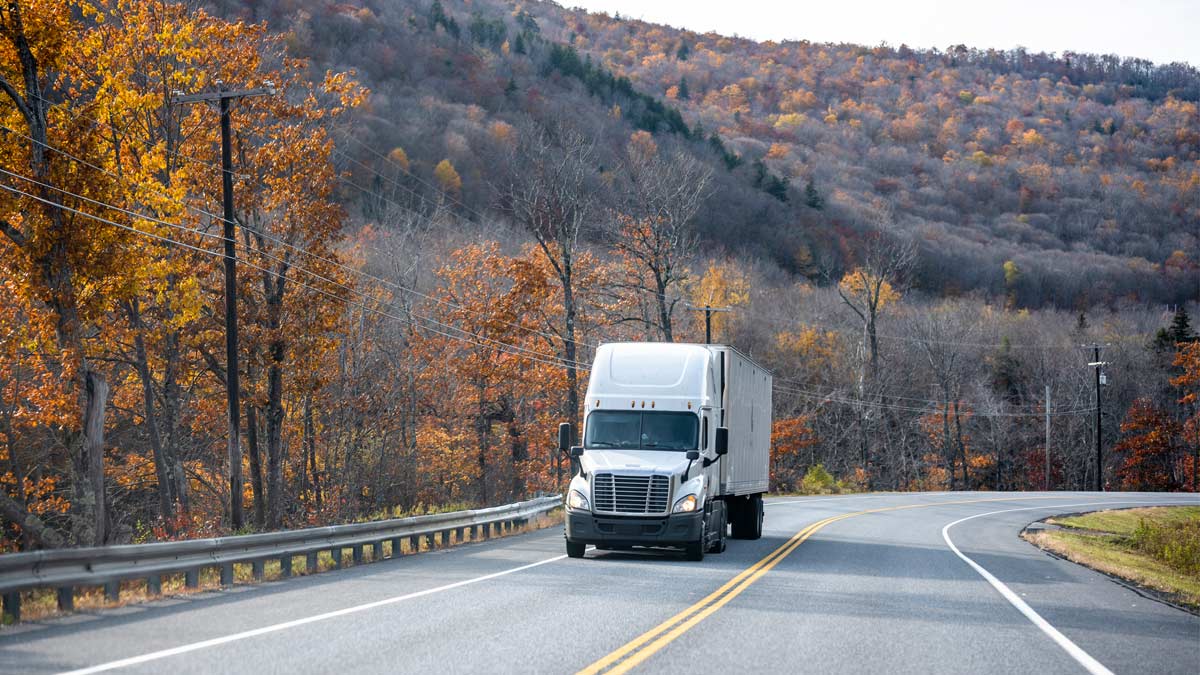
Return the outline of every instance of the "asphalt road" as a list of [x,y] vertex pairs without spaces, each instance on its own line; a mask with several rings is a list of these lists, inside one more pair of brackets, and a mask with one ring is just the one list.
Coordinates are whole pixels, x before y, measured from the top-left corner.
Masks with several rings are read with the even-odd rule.
[[693,564],[674,554],[589,551],[583,561],[564,558],[561,527],[318,575],[20,626],[0,633],[0,673],[49,673],[88,668],[143,673],[446,672],[531,673],[621,672],[672,673],[797,672],[1200,673],[1200,618],[1143,596],[1101,575],[1044,554],[1016,537],[1024,524],[1057,513],[1152,504],[1200,504],[1192,495],[1064,493],[927,493],[769,500],[761,541],[730,541],[728,551]]

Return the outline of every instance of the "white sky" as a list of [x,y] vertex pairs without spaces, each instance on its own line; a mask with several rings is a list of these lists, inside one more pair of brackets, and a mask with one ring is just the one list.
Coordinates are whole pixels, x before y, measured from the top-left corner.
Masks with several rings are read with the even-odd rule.
[[809,40],[813,42],[846,42],[873,46],[885,41],[894,47],[904,43],[914,48],[945,47],[961,43],[970,47],[1007,49],[1022,45],[1031,51],[1112,53],[1148,59],[1160,64],[1181,61],[1200,67],[1200,0],[1001,0],[985,3],[969,0],[821,0],[814,2],[791,0],[559,0],[560,4],[690,29],[762,40]]

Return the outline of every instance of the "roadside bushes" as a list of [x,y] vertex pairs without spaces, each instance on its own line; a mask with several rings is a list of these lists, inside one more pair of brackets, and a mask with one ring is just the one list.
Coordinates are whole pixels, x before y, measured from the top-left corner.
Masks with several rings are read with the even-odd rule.
[[1200,575],[1200,521],[1194,520],[1179,522],[1156,523],[1140,519],[1139,524],[1132,534],[1131,541],[1133,548],[1160,561],[1185,574],[1192,575]]

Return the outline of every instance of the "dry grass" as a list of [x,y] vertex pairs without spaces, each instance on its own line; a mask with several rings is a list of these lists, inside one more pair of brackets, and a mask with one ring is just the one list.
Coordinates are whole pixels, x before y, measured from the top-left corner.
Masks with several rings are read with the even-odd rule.
[[[77,588],[74,597],[75,611],[96,611],[132,605],[162,598],[186,596],[221,589],[219,571],[215,568],[202,568],[199,588],[186,588],[184,573],[163,576],[161,581],[162,595],[151,594],[144,579],[121,582],[119,600],[115,602],[107,600],[102,587]],[[36,589],[22,592],[21,597],[22,622],[37,621],[65,615],[57,606],[55,589]],[[515,527],[502,534],[480,537],[479,541],[510,536],[563,524],[560,510],[531,519],[526,525]],[[402,541],[402,549],[398,555],[410,555],[435,549],[448,548],[472,542],[471,529],[466,528],[463,541],[454,540],[447,546],[443,546],[439,536],[432,549],[426,537],[421,537],[415,550],[406,536]],[[251,563],[234,564],[234,585],[256,584]],[[282,578],[280,560],[264,560],[263,581],[274,581]],[[337,568],[330,551],[320,551],[316,574]],[[303,554],[293,558],[293,576],[307,576],[306,559]],[[355,567],[351,548],[343,550],[342,567]],[[383,543],[383,559],[397,557],[389,540]],[[373,548],[368,546],[363,549],[363,564],[375,562]],[[4,614],[4,625],[12,623],[11,616]]]
[[1200,545],[1200,507],[1158,507],[1153,508],[1103,511],[1048,520],[1067,529],[1026,532],[1022,536],[1035,545],[1075,562],[1155,591],[1172,601],[1195,610],[1200,610],[1200,573],[1194,565],[1195,551]]

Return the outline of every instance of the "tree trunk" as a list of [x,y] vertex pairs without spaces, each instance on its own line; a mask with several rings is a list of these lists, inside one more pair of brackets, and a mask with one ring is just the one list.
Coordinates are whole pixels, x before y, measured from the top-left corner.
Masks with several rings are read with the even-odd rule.
[[[257,406],[250,401],[245,405],[247,450],[249,457],[251,483],[254,502],[254,522],[256,527],[261,528],[266,525],[266,511],[261,456],[259,444],[259,423],[257,417]],[[252,369],[248,365],[247,372],[248,386],[253,377],[250,373]]]
[[77,515],[79,520],[76,541],[79,545],[100,546],[105,543],[107,518],[103,465],[104,433],[104,414],[109,387],[101,374],[88,368],[84,377],[84,405],[81,436],[78,442],[79,448],[75,463],[75,474],[73,482],[75,499],[80,501],[81,507]]
[[668,342],[673,342],[673,331],[671,315],[668,309],[666,294],[667,286],[659,273],[655,270],[655,277],[659,318],[663,341]]
[[168,532],[174,533],[174,506],[177,500],[174,491],[175,486],[171,476],[171,461],[167,458],[160,432],[152,378],[146,351],[139,303],[136,299],[125,303],[126,312],[134,331],[135,367],[142,385],[143,403],[143,415],[153,454],[157,481],[160,513]]

